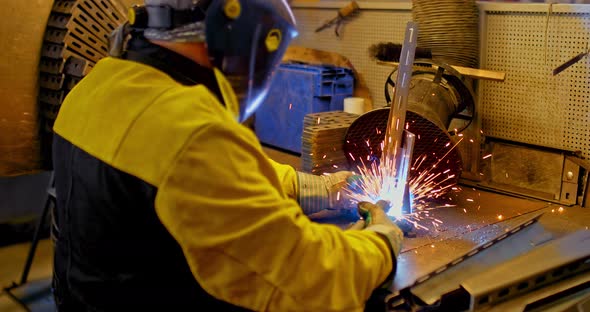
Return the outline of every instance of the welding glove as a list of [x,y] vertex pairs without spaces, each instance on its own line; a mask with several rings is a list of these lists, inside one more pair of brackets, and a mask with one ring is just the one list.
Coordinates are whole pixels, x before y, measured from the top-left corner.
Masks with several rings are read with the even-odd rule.
[[305,214],[309,215],[325,209],[339,210],[337,209],[354,209],[353,203],[347,195],[342,190],[347,186],[347,178],[354,174],[349,171],[340,171],[335,173],[320,175],[315,175],[301,172],[297,172],[298,180],[298,190],[297,199]]
[[380,201],[375,204],[368,202],[360,202],[358,205],[358,211],[361,216],[363,216],[365,223],[365,230],[370,230],[381,234],[389,243],[392,249],[394,259],[398,256],[402,246],[402,241],[404,236],[403,233],[393,220],[392,221],[386,213],[389,207],[389,203],[385,201]]

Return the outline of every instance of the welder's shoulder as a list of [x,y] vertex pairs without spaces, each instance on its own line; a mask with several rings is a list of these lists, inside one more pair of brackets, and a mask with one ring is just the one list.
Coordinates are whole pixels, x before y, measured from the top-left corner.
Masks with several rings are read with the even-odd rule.
[[178,84],[165,74],[141,64],[113,59],[107,59],[99,62],[89,75],[75,87],[64,102],[54,128],[55,132],[91,155],[116,168],[157,186],[168,167],[193,133],[220,119],[227,118],[227,112],[212,94],[204,86],[186,87]]
[[204,86],[192,87],[179,86],[170,89],[163,93],[136,118],[129,126],[124,137],[121,141],[112,163],[120,168],[124,168],[129,173],[139,177],[155,186],[159,186],[162,181],[179,154],[193,138],[196,134],[205,132],[213,125],[223,124],[223,119],[228,117],[223,107],[209,91]]
[[161,72],[144,65],[133,62],[111,58],[105,58],[96,64],[92,71],[73,88],[66,97],[62,104],[54,126],[54,131],[76,145],[92,150],[97,146],[107,144],[106,149],[110,149],[112,144],[118,143],[130,124],[150,105],[162,94],[174,85],[174,81]]

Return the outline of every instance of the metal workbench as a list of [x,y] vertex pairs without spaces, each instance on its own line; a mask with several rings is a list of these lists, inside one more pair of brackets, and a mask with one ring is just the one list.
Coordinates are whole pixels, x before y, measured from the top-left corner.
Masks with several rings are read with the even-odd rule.
[[[405,238],[401,254],[398,259],[396,276],[390,290],[393,297],[401,290],[411,288],[415,295],[419,295],[424,304],[433,304],[445,293],[457,287],[462,281],[473,279],[508,261],[537,248],[562,239],[575,232],[587,231],[590,224],[590,209],[577,206],[570,207],[533,199],[513,197],[501,194],[476,189],[466,186],[461,186],[461,190],[450,195],[446,203],[453,206],[433,209],[430,216],[443,222],[435,226],[427,220],[421,221],[430,230],[416,229],[416,237]],[[536,215],[538,221],[485,251],[457,266],[421,285],[412,285],[419,279],[454,261],[479,246],[483,245]],[[555,283],[487,308],[486,311],[523,311],[526,306],[550,295],[562,291],[563,283]],[[267,148],[265,150],[271,158],[291,165],[298,169],[299,157]],[[312,216],[315,221],[336,224],[344,226],[351,221],[330,213],[322,213]],[[551,308],[555,311],[560,311],[578,297],[574,296],[572,300],[552,301]],[[586,273],[567,279],[581,285],[590,282],[590,274]],[[531,262],[545,263],[546,259],[538,259],[530,258]],[[548,310],[548,306],[544,304],[542,311]],[[578,296],[584,295],[584,291],[579,291]],[[590,255],[590,250],[583,250]]]

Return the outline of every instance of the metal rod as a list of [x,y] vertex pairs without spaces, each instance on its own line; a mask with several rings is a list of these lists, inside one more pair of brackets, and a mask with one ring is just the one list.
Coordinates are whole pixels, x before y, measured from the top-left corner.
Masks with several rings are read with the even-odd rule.
[[402,197],[405,198],[407,197],[410,198],[408,202],[409,206],[410,207],[406,207],[407,211],[404,211],[402,204],[402,214],[408,213],[412,213],[412,201],[410,197],[410,191],[407,178],[410,176],[412,155],[415,144],[416,135],[406,130],[405,133],[405,138],[403,146],[403,160],[402,162],[403,166],[400,170],[400,173],[403,174],[403,180],[406,185],[404,185]]
[[41,230],[45,222],[49,209],[52,204],[52,200],[49,194],[48,194],[46,202],[40,218],[38,221],[34,234],[31,247],[30,248],[21,277],[19,285],[24,285],[27,281],[28,276],[33,260],[36,250],[41,234]]
[[418,26],[415,22],[409,21],[406,27],[405,38],[400,56],[400,60],[397,78],[389,115],[381,160],[386,162],[393,161],[396,169],[399,169],[399,161],[395,161],[400,154],[402,136],[405,126],[405,120],[409,89],[416,47],[417,46]]
[[405,121],[410,82],[411,78],[417,41],[418,28],[416,23],[409,21],[406,27],[405,38],[400,56],[400,63],[393,97],[390,109],[380,164],[380,171],[383,176],[384,182],[382,187],[384,192],[381,197],[391,202],[391,208],[388,213],[389,216],[396,217],[402,216],[405,189],[406,189],[408,168],[410,167],[411,155],[413,148],[414,139],[412,134],[408,132],[406,137],[405,148],[401,146],[405,128]]

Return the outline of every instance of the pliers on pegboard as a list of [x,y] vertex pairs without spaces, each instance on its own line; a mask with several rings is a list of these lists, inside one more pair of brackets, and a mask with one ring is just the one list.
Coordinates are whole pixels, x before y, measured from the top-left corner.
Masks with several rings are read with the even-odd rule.
[[350,16],[356,12],[360,9],[356,1],[351,1],[349,4],[342,8],[338,10],[338,15],[334,18],[326,22],[319,27],[315,31],[316,33],[330,27],[335,24],[336,25],[335,29],[335,33],[338,38],[341,34],[339,33],[340,29],[343,24],[345,18]]

